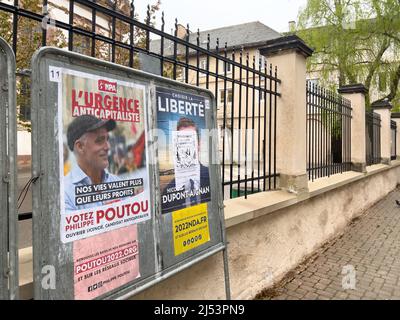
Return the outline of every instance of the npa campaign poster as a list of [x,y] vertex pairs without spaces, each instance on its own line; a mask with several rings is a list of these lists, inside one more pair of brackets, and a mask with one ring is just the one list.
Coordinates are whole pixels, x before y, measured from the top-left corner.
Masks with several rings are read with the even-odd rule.
[[209,106],[209,100],[203,97],[173,90],[156,87],[157,119],[158,128],[163,136],[159,141],[159,157],[161,202],[162,214],[186,208],[211,201],[210,179],[208,163],[209,159],[207,143],[201,139],[202,130],[206,129],[205,113]]
[[[132,225],[122,229],[114,230],[107,233],[107,236],[101,235],[77,241],[74,244],[73,256],[74,260],[74,285],[75,299],[85,300],[92,299],[119,287],[139,277],[140,276],[138,258],[139,260],[138,252],[137,225]],[[129,234],[129,237],[125,236]]]
[[146,144],[146,95],[145,86],[137,84],[62,68],[50,67],[49,74],[50,80],[58,83],[58,88],[60,159],[60,171],[61,209],[60,240],[64,243],[73,243],[74,274],[74,290],[76,299],[93,299],[135,279],[140,277],[139,262],[139,243],[136,225],[151,218],[148,160]]

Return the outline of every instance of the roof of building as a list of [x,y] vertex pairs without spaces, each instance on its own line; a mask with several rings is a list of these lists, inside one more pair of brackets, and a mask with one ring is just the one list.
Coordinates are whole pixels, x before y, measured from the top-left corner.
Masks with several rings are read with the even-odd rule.
[[[269,40],[278,38],[283,35],[258,21],[224,27],[200,32],[200,47],[207,48],[207,41],[208,33],[210,36],[210,49],[215,49],[217,38],[219,39],[219,47],[223,48],[226,42],[228,48],[252,47],[262,45]],[[150,42],[150,48],[152,52],[160,52],[160,48],[161,40],[156,40]],[[164,54],[168,55],[173,53],[173,45],[171,41],[165,40]],[[191,32],[189,36],[189,42],[197,45],[197,32]]]

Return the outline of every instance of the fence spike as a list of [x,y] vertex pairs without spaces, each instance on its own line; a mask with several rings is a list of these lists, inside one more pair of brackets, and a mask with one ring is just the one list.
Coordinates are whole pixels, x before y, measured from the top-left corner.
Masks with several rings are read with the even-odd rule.
[[150,23],[150,5],[147,5],[147,19],[146,24],[149,25]]
[[131,18],[134,19],[135,9],[134,0],[132,0],[130,4],[130,8],[131,10],[130,15],[131,13]]
[[162,25],[161,26],[161,30],[164,31],[165,26],[164,11],[162,11],[161,19]]
[[187,39],[188,43],[189,42],[190,30],[189,23],[187,23],[186,33]]
[[200,31],[198,27],[197,32],[197,46],[200,46]]
[[267,72],[267,60],[264,56],[263,58],[264,66],[264,73],[266,76]]
[[175,33],[174,34],[176,38],[178,31],[178,20],[179,19],[175,18]]

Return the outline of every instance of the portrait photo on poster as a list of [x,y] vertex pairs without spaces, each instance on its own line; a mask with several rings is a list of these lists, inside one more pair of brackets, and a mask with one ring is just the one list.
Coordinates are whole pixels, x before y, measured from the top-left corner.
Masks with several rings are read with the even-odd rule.
[[163,139],[159,139],[158,149],[159,155],[161,206],[162,213],[167,213],[211,201],[211,193],[209,169],[209,156],[207,143],[201,139],[201,132],[206,129],[206,111],[209,107],[209,102],[205,97],[177,91],[165,88],[157,87],[156,92],[157,114],[157,127],[163,135]]
[[147,138],[145,106],[146,101],[145,86],[101,77],[71,70],[63,69],[59,85],[60,129],[60,165],[63,178],[61,182],[61,236],[64,243],[89,237],[150,219],[150,202],[148,160],[146,142]]

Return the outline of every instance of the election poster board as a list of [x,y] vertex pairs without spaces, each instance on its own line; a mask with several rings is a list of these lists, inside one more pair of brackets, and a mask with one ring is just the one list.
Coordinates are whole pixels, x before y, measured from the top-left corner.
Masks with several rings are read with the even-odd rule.
[[165,138],[158,145],[162,213],[166,213],[189,207],[196,204],[211,202],[210,177],[208,163],[208,153],[206,141],[201,140],[201,133],[207,130],[206,125],[206,111],[210,109],[209,101],[204,97],[158,87],[156,91],[157,107],[157,120],[158,128],[165,134]]
[[213,98],[208,95],[202,95],[185,90],[178,87],[156,86],[156,115],[159,134],[157,147],[158,153],[161,218],[160,227],[161,242],[160,247],[165,268],[173,267],[178,263],[194,257],[223,241],[219,221],[220,190],[218,160],[214,157],[217,153],[215,150],[218,133],[216,129],[214,109],[212,107]]
[[[219,175],[219,165],[209,162],[215,146],[210,135],[200,133],[215,127],[215,113],[212,107],[213,95],[172,81],[77,54],[53,48],[42,48],[35,54],[32,64],[32,96],[33,172],[41,178],[33,187],[33,217],[34,277],[35,299],[103,299],[126,298],[207,257],[224,249],[220,181],[210,177]],[[177,106],[185,104],[185,111],[171,107],[162,114],[161,109],[167,107],[165,99],[176,100]],[[162,203],[163,196],[179,198],[178,193],[186,195],[183,199]],[[154,132],[159,129],[167,134],[164,145]],[[170,162],[160,161],[161,157],[171,157]],[[167,150],[175,150],[166,156]]]
[[60,153],[60,174],[65,177],[60,180],[61,200],[61,223],[60,227],[61,241],[65,243],[73,242],[74,276],[74,299],[94,298],[108,292],[140,277],[137,232],[137,224],[150,219],[150,204],[148,158],[146,144],[147,139],[146,116],[144,109],[146,102],[145,86],[69,69],[50,66],[49,73],[50,80],[59,84],[59,125],[64,129],[59,131],[59,140],[63,142],[63,149]]

